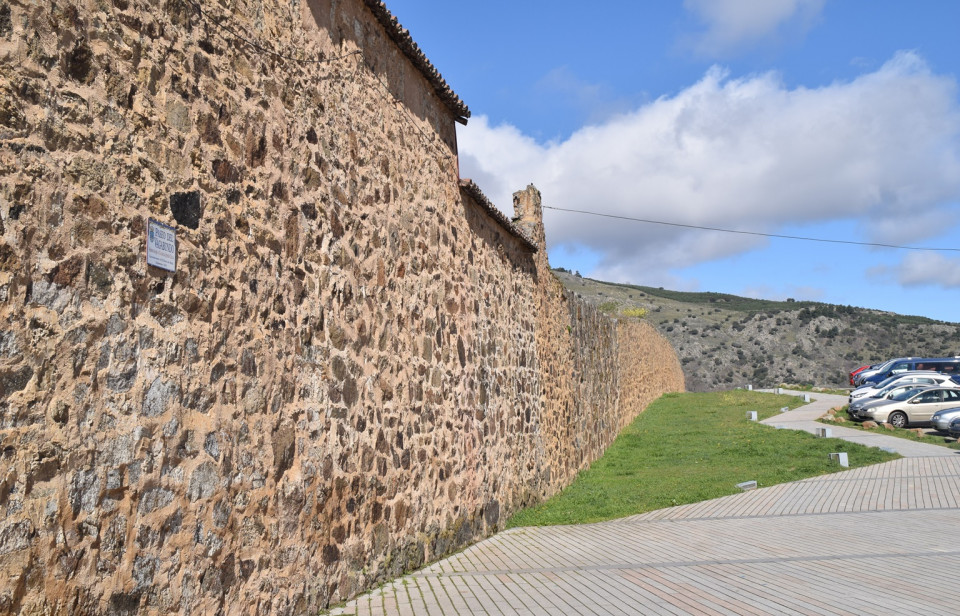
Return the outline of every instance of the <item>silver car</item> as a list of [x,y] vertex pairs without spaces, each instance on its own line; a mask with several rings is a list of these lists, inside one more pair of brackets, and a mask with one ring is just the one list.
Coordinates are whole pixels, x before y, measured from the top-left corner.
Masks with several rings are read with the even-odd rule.
[[928,386],[914,383],[894,385],[878,392],[873,395],[858,399],[849,404],[847,411],[851,418],[856,419],[864,419],[863,413],[868,409],[886,403],[891,400],[896,396],[904,392]]
[[932,427],[941,432],[948,432],[950,424],[954,419],[960,418],[960,407],[950,408],[938,411],[932,416],[931,421]]
[[902,428],[914,423],[928,423],[935,412],[939,410],[960,406],[960,389],[937,386],[908,390],[865,410],[861,414],[861,418],[875,421],[879,423],[889,423],[895,427]]
[[852,391],[848,399],[848,403],[852,404],[857,400],[877,393],[890,387],[901,384],[910,383],[921,385],[935,385],[952,386],[959,385],[948,376],[932,371],[912,371],[891,376],[875,385],[864,385]]
[[960,438],[960,418],[953,420],[950,424],[947,431],[950,435],[956,438]]

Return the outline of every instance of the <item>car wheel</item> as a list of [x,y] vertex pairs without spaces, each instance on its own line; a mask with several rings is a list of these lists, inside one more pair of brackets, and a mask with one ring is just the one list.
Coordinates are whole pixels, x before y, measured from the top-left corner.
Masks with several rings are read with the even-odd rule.
[[899,411],[895,411],[889,415],[888,422],[892,425],[897,428],[903,428],[908,424],[907,417],[903,412]]

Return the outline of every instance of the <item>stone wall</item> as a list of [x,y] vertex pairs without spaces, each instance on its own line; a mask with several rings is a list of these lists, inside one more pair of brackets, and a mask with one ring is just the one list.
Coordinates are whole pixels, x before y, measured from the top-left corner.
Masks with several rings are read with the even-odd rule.
[[[536,190],[517,193],[517,226],[499,215],[472,184],[459,182],[454,122],[470,115],[378,1],[346,0],[194,2],[187,0],[0,0],[0,480],[0,613],[57,614],[213,613],[300,614],[340,600],[501,528],[507,515],[562,488],[608,444],[618,430],[659,393],[684,388],[679,364],[670,346],[643,324],[612,321],[566,294],[548,270]],[[178,247],[175,273],[145,264],[146,225],[151,218],[176,228]]]

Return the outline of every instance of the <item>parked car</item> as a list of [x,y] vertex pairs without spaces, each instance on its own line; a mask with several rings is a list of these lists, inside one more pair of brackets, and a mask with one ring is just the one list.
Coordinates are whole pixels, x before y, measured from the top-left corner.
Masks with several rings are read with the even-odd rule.
[[859,374],[865,370],[870,369],[874,369],[878,366],[874,365],[864,365],[854,370],[849,373],[849,382],[851,386],[855,386],[855,377]]
[[960,389],[949,387],[936,386],[921,388],[905,391],[875,406],[866,408],[859,414],[860,418],[872,420],[881,423],[889,423],[895,427],[902,428],[910,424],[923,423],[928,423],[935,412],[942,409],[960,406]]
[[879,382],[893,375],[909,371],[924,370],[930,370],[949,375],[960,375],[960,357],[952,357],[948,358],[899,358],[887,363],[875,372],[859,380],[860,384]]
[[897,384],[888,387],[870,396],[859,398],[848,405],[847,411],[852,419],[866,419],[860,416],[867,408],[883,404],[892,399],[903,392],[929,386],[913,383]]
[[931,418],[931,426],[941,432],[948,432],[950,424],[954,419],[960,418],[960,407],[955,407],[941,410],[936,412]]
[[858,387],[864,383],[867,378],[870,378],[882,371],[887,371],[894,363],[913,359],[908,357],[901,357],[888,360],[874,367],[872,367],[862,371],[856,375],[854,386]]
[[927,385],[960,386],[960,384],[953,380],[948,376],[932,371],[911,371],[894,375],[878,383],[874,384],[867,383],[851,392],[848,398],[848,403],[852,403],[856,400],[867,396],[871,396],[876,393],[893,385],[898,384],[913,383]]
[[949,435],[956,438],[960,438],[960,417],[951,421],[947,431]]
[[872,411],[874,407],[886,405],[892,402],[901,402],[905,399],[913,395],[911,391],[922,388],[913,384],[902,385],[896,387],[886,395],[876,399],[872,398],[862,399],[856,401],[848,406],[847,410],[851,419],[858,421],[874,420],[874,415]]

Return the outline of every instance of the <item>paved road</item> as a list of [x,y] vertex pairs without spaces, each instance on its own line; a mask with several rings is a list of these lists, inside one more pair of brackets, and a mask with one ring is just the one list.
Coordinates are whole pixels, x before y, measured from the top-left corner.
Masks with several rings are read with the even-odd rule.
[[[834,428],[834,436],[902,450],[905,459],[598,524],[514,529],[502,533],[330,612],[339,615],[554,615],[663,614],[678,615],[805,614],[818,615],[959,614],[960,606],[950,583],[960,575],[960,547],[950,539],[952,529],[960,527],[960,456],[950,450],[880,435],[874,440],[856,430]],[[814,394],[817,400],[811,405],[777,416],[767,423],[813,431],[815,415],[843,403],[843,397]]]

